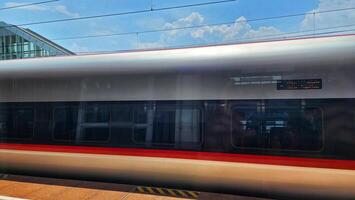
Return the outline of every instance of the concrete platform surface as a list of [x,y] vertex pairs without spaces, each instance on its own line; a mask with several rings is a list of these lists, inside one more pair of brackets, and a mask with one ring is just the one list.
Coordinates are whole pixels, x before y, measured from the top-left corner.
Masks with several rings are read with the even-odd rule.
[[210,200],[259,200],[263,200],[261,198],[211,193],[163,188],[146,187],[133,185],[128,185],[113,183],[74,180],[36,177],[15,175],[9,175],[1,175],[0,184],[0,200],[23,200],[27,199],[38,200],[180,200],[187,199]]

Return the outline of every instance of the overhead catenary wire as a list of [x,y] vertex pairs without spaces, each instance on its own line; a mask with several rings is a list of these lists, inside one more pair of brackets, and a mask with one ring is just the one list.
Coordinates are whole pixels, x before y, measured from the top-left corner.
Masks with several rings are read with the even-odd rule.
[[217,1],[205,2],[203,3],[189,4],[177,6],[163,7],[159,8],[155,8],[151,7],[148,9],[139,10],[133,11],[124,12],[105,14],[99,15],[95,15],[79,17],[66,18],[62,19],[58,19],[43,21],[25,23],[12,25],[4,26],[0,27],[1,28],[11,27],[16,26],[27,26],[43,24],[48,24],[62,22],[72,21],[89,19],[102,18],[118,16],[127,15],[138,14],[152,12],[162,11],[175,9],[179,9],[191,7],[205,6],[208,5],[225,3],[237,1],[238,0],[221,0]]
[[[272,37],[277,36],[292,35],[299,36],[303,36],[301,35],[295,35],[298,34],[311,32],[315,32],[314,31],[312,28],[311,30],[293,31],[289,32],[285,32],[273,34],[266,35],[260,36],[251,37],[243,38],[242,40],[254,39]],[[336,29],[344,28],[353,27],[355,26],[355,24],[347,24],[349,25],[335,26],[329,27],[317,29],[316,31],[322,31]],[[70,38],[56,39],[58,40],[77,39],[85,39],[89,37],[83,37],[81,38]],[[346,32],[354,30],[355,29],[350,29],[352,30],[339,30],[334,33],[342,32]],[[107,35],[103,35],[99,36],[95,36],[98,37],[104,37],[109,36]],[[315,33],[315,35],[321,34],[323,33]],[[110,36],[115,36],[114,33],[113,35],[108,35]],[[50,39],[53,40],[57,40],[55,39]],[[140,32],[136,32],[136,34],[138,33]],[[234,41],[236,40],[231,40]],[[314,33],[313,34],[314,36]]]
[[[259,18],[240,20],[238,21],[217,23],[191,26],[184,27],[180,27],[164,29],[160,29],[141,31],[124,32],[118,33],[106,34],[102,34],[83,36],[64,37],[60,38],[56,38],[50,39],[56,41],[63,40],[80,39],[100,37],[104,37],[124,35],[139,34],[159,32],[167,31],[188,29],[222,25],[229,25],[238,23],[251,22],[276,19],[294,17],[298,16],[311,15],[322,13],[336,12],[341,11],[351,10],[355,10],[355,7],[348,7],[344,8],[316,11],[312,12],[300,13],[285,15],[272,16]],[[90,16],[84,17],[80,17],[65,19],[58,19],[60,20],[71,21],[73,20],[88,19],[100,17],[105,17],[121,15],[138,13],[143,11],[146,12],[163,10],[183,8],[187,7],[207,5],[221,3],[231,2],[237,0],[224,0],[222,1],[217,1],[201,3],[176,6],[167,7],[159,8],[153,8],[153,6],[146,10],[126,12],[124,13],[117,13],[111,14]],[[51,21],[47,21],[27,23],[22,24],[10,25],[0,27],[0,29],[3,28],[17,26],[27,26],[39,24],[60,22],[57,20],[53,20]],[[60,0],[55,0],[58,1]]]
[[[274,34],[262,36],[253,37],[237,39],[220,42],[216,42],[212,43],[211,42],[205,43],[201,43],[190,45],[177,45],[167,46],[155,48],[151,48],[131,49],[114,50],[110,51],[78,51],[74,53],[79,54],[83,54],[92,55],[110,53],[114,53],[131,51],[144,50],[158,50],[162,49],[179,48],[186,48],[200,46],[219,45],[223,45],[240,44],[254,42],[260,42],[273,41],[280,40],[293,39],[306,38],[310,36],[313,37],[334,34],[349,32],[354,32],[355,30],[355,29],[348,29],[346,30],[332,31],[316,33],[314,35],[313,30],[309,30],[306,32],[311,32],[313,33],[299,35],[284,37],[271,37],[274,36],[281,36],[278,34]],[[283,33],[286,34],[292,34],[295,32],[289,32],[287,33]],[[266,39],[256,40],[258,38],[264,38]]]
[[35,2],[31,3],[25,4],[20,3],[16,5],[4,7],[0,8],[0,11],[5,10],[7,10],[19,8],[32,6],[44,4],[55,2],[61,1],[59,0],[48,0],[46,1]]
[[198,25],[181,27],[162,29],[157,29],[141,31],[121,32],[117,33],[105,34],[99,34],[83,36],[62,37],[60,38],[53,38],[50,40],[58,41],[63,40],[82,39],[90,38],[103,37],[117,36],[124,35],[142,34],[146,33],[163,32],[164,32],[176,30],[180,30],[197,28],[201,28],[211,26],[226,25],[230,25],[235,23],[234,21],[232,22],[226,22],[210,24]]
[[355,7],[347,7],[349,8],[344,8],[327,10],[323,10],[315,12],[311,12],[295,14],[285,15],[272,16],[260,18],[248,19],[236,21],[232,21],[217,23],[198,25],[189,26],[172,28],[158,29],[149,30],[141,31],[136,31],[124,32],[105,34],[99,34],[83,36],[62,37],[60,38],[53,38],[50,40],[59,41],[63,40],[84,39],[90,38],[107,37],[115,36],[145,34],[148,33],[162,32],[178,30],[191,29],[197,28],[210,27],[224,25],[229,25],[241,23],[252,22],[266,20],[285,18],[299,16],[310,15],[322,13],[326,13],[343,11],[350,10],[355,10]]
[[[355,29],[347,29],[349,30],[329,31],[327,32],[313,33],[313,30],[310,30],[311,33],[293,36],[285,37],[272,37],[271,35],[267,36],[263,36],[265,37],[269,37],[270,38],[260,39],[257,38],[263,38],[262,36],[258,37],[243,38],[234,40],[230,40],[221,42],[216,42],[212,43],[210,42],[206,43],[202,43],[191,45],[183,45],[167,46],[163,47],[163,49],[176,48],[183,48],[203,46],[225,45],[241,44],[246,43],[260,42],[275,41],[276,41],[292,39],[313,38],[325,36],[329,35],[330,36],[331,34],[335,35],[348,32],[354,32],[355,30]],[[151,50],[149,49],[140,49],[143,50]],[[154,47],[150,49],[154,50]],[[77,53],[81,53],[79,52],[74,52]]]
[[[309,36],[316,37],[324,35],[339,34],[337,33],[351,32],[355,31],[355,27],[351,29],[346,29],[338,30],[323,32],[318,32],[314,33],[314,30],[296,31],[292,32],[288,32],[277,34],[272,34],[261,36],[250,37],[237,39],[224,41],[226,43],[231,43],[242,42],[240,43],[251,41],[256,41],[256,40],[254,39],[260,39],[262,40],[257,40],[258,41],[279,40],[284,39],[294,39],[307,37]],[[323,31],[348,27],[352,27],[355,26],[355,24],[352,25],[331,27],[320,29],[316,30],[318,31]],[[305,34],[300,34],[302,33],[307,33]]]
[[[194,28],[211,27],[221,25],[230,25],[234,24],[250,22],[268,20],[278,19],[309,15],[313,15],[321,13],[329,13],[334,12],[355,10],[355,6],[335,9],[314,11],[310,12],[290,14],[286,15],[281,15],[264,17],[251,19],[246,19],[219,23],[198,25],[181,27],[147,30],[141,31],[123,32],[107,34],[90,35],[82,36],[77,36],[57,38],[50,39],[55,41],[76,39],[80,39],[102,37],[106,37],[124,35],[129,35],[134,34],[138,37],[139,33],[140,34],[169,31],[178,30],[190,29]],[[137,11],[133,11],[122,13],[114,13],[102,15],[98,15],[82,17],[71,18],[54,20],[51,21],[33,22],[23,24],[11,25],[7,25],[10,26],[27,26],[39,24],[45,24],[58,22],[63,21],[69,21],[85,19],[97,18],[115,16],[138,13],[143,12],[160,11],[164,10],[184,8],[188,7],[208,5],[220,3],[232,2],[237,0],[224,0],[222,1],[215,1],[195,4],[191,4],[158,8],[154,8],[152,1],[149,9],[145,10]],[[323,33],[316,33],[315,31],[329,30],[334,29],[344,28],[348,27],[355,26],[355,23],[350,25],[339,26],[323,28],[315,30],[314,29],[310,30],[297,31],[293,32],[286,32],[274,34],[269,36],[267,35],[248,39],[253,39],[286,35],[297,34],[305,33],[313,31],[313,35],[325,34]],[[339,30],[331,33],[338,33],[342,32],[351,31],[352,30]],[[51,1],[36,2],[39,3],[59,1],[61,0],[53,0]],[[243,42],[249,38],[242,38]],[[7,26],[2,26],[0,29],[7,27]],[[302,35],[293,36],[293,37],[298,37]]]
[[[354,27],[353,29],[341,30],[336,31],[320,32],[314,34],[312,29],[306,32],[310,32],[312,33],[298,35],[290,36],[281,36],[281,37],[277,34],[273,35],[278,37],[273,37],[272,35],[264,36],[251,37],[247,38],[242,38],[233,40],[229,40],[221,42],[207,43],[202,43],[194,45],[194,46],[209,45],[222,45],[235,44],[239,44],[257,42],[275,41],[293,39],[311,38],[315,38],[327,35],[336,34],[348,32],[353,32],[355,31]],[[172,48],[173,46],[170,46],[166,48]],[[287,33],[292,35],[292,32]],[[174,46],[176,47],[178,47],[179,46]]]

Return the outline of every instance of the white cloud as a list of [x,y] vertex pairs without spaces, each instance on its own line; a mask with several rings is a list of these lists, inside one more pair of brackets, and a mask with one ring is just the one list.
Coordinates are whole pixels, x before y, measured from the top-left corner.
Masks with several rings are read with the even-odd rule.
[[202,26],[204,27],[189,29],[183,29],[168,31],[161,34],[159,42],[142,43],[138,46],[145,48],[154,48],[166,46],[170,46],[176,44],[181,44],[181,41],[202,41],[208,43],[219,42],[223,42],[236,40],[251,39],[256,37],[260,38],[282,33],[283,32],[272,26],[262,26],[257,28],[253,28],[247,21],[247,19],[243,16],[237,18],[233,24],[227,25],[204,26],[204,17],[200,13],[194,12],[189,15],[185,17],[179,19],[173,22],[165,24],[165,29],[172,29],[188,27],[195,26]]
[[54,6],[54,9],[58,12],[64,15],[75,18],[80,17],[79,13],[77,13],[69,11],[67,7],[63,5],[56,5],[58,6]]
[[355,24],[355,12],[352,10],[332,12],[323,13],[319,13],[315,14],[315,22],[314,19],[314,15],[311,13],[322,11],[338,9],[346,8],[355,7],[355,0],[319,0],[318,7],[308,12],[312,14],[310,14],[305,16],[305,17],[301,23],[301,29],[304,30],[314,29],[314,21],[317,29],[323,28],[339,26],[351,24]]
[[[47,10],[47,7],[39,5],[29,5],[31,6],[18,7],[17,9],[27,10],[34,11],[43,11]],[[28,4],[28,3],[12,2],[8,2],[4,3],[4,5],[5,9],[7,7],[13,7],[22,6]]]
[[[276,37],[293,37],[300,36],[301,33],[292,33],[288,34],[280,30],[274,26],[263,26],[255,27],[248,22],[246,17],[242,16],[238,17],[233,24],[226,25],[204,26],[202,25],[207,24],[204,18],[199,12],[194,12],[189,15],[181,18],[173,22],[164,24],[165,29],[173,28],[180,28],[192,26],[203,26],[203,27],[191,29],[184,29],[169,31],[162,33],[158,42],[142,43],[141,46],[146,47],[157,47],[177,45],[188,42],[188,44],[193,44],[199,41],[205,43],[210,43],[236,41],[244,41],[252,39],[266,39]],[[351,25],[355,25],[355,14],[354,10],[346,10],[342,11],[319,13],[315,15],[316,28],[321,29],[332,27]],[[310,13],[322,11],[355,7],[355,0],[319,0],[317,7],[308,12]],[[300,30],[313,30],[314,26],[314,18],[313,14],[305,15],[305,16],[299,25]],[[328,30],[329,31],[352,29],[344,27],[345,28],[340,28]],[[316,32],[321,34],[321,30]]]
[[204,21],[204,19],[202,15],[196,12],[194,12],[189,15],[189,16],[181,18],[171,23],[165,23],[165,28],[175,28],[191,26],[195,25],[199,25],[203,23]]
[[193,31],[191,32],[191,36],[196,39],[200,39],[209,40],[209,38],[216,38],[222,41],[226,41],[240,39],[251,39],[257,37],[272,36],[270,35],[282,33],[276,28],[272,26],[262,26],[258,28],[254,28],[249,24],[243,15],[235,20],[234,24],[228,25],[207,26]]
[[[201,14],[197,13],[198,12],[194,12],[189,15],[189,16],[181,18],[171,23],[165,23],[164,28],[165,29],[172,29],[188,27],[192,26],[196,26],[201,25],[204,21],[204,19]],[[193,33],[189,31],[184,30],[180,29],[182,30],[174,30],[163,33],[164,37],[163,39],[167,41],[172,41],[178,38],[178,37],[182,37],[189,33],[190,32],[190,34],[194,35],[197,33]]]

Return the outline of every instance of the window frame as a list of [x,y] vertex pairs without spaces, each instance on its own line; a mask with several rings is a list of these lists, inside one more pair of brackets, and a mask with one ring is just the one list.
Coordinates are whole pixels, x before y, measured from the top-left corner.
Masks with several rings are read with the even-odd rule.
[[[52,118],[52,127],[51,125],[52,132],[51,136],[53,141],[69,142],[90,143],[98,143],[102,144],[105,143],[109,143],[111,140],[111,111],[108,112],[109,116],[108,115],[109,119],[108,122],[99,122],[95,123],[89,122],[85,122],[85,109],[87,105],[91,103],[92,102],[79,102],[79,104],[78,105],[60,106],[53,106],[52,111],[53,109]],[[59,139],[55,138],[54,133],[55,125],[56,121],[55,114],[56,110],[60,109],[64,109],[66,108],[77,108],[77,116],[78,118],[80,114],[82,114],[83,122],[76,121],[76,128],[75,135],[79,134],[79,139],[80,140],[73,139],[75,140],[65,139]],[[82,133],[86,128],[90,128],[90,124],[107,124],[108,134],[108,136],[106,140],[98,140],[100,141],[92,140],[87,140],[81,139]],[[82,103],[84,103],[84,106],[79,105]],[[99,103],[95,103],[93,104],[102,105]],[[109,107],[112,105],[108,104],[106,105]],[[94,126],[96,125],[91,125]],[[79,133],[78,132],[79,129]]]
[[[102,143],[100,144],[109,143],[111,140],[111,123],[112,119],[111,114],[111,108],[112,104],[99,102],[80,102],[80,104],[83,103],[84,105],[82,106],[78,105],[78,115],[82,114],[83,122],[78,122],[80,138],[79,142],[84,143]],[[85,119],[85,115],[86,107],[92,105],[96,105],[100,106],[104,105],[108,107],[108,121],[106,122],[86,122]],[[87,128],[94,128],[92,127],[103,128],[107,128],[108,130],[108,135],[106,140],[85,140],[81,139],[83,135],[82,136],[83,133],[82,132]],[[106,126],[108,127],[103,127]]]
[[[188,104],[186,105],[182,105],[183,108],[181,110],[185,109],[193,110],[197,110],[199,114],[200,118],[199,127],[199,136],[200,134],[199,142],[195,143],[190,143],[188,144],[192,147],[198,146],[202,146],[202,145],[204,141],[204,124],[203,126],[204,120],[204,114],[203,110],[200,106],[197,108],[192,108],[190,109],[190,107],[194,107],[194,105]],[[159,146],[162,147],[179,147],[181,146],[185,143],[183,142],[166,143],[148,142],[138,142],[135,138],[135,133],[134,131],[136,127],[137,126],[133,125],[132,132],[132,139],[133,143],[140,145],[148,146],[153,147]],[[175,106],[179,104],[166,104],[164,103],[160,105],[158,107],[159,110],[174,111],[175,115],[177,109],[166,108],[167,107],[171,106]],[[148,110],[153,110],[155,113],[157,109],[154,105],[153,108],[148,108]],[[149,126],[154,126],[154,121],[151,125],[147,124],[147,128]],[[134,114],[133,116],[133,122],[134,120]],[[183,107],[186,106],[187,108]]]

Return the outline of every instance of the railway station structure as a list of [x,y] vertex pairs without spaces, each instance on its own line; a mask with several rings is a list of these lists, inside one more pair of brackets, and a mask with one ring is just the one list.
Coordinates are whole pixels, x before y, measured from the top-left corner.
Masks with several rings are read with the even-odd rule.
[[18,59],[25,58],[42,57],[49,56],[53,56],[74,55],[74,53],[67,49],[61,46],[33,31],[27,28],[23,28],[0,21],[0,60]]

